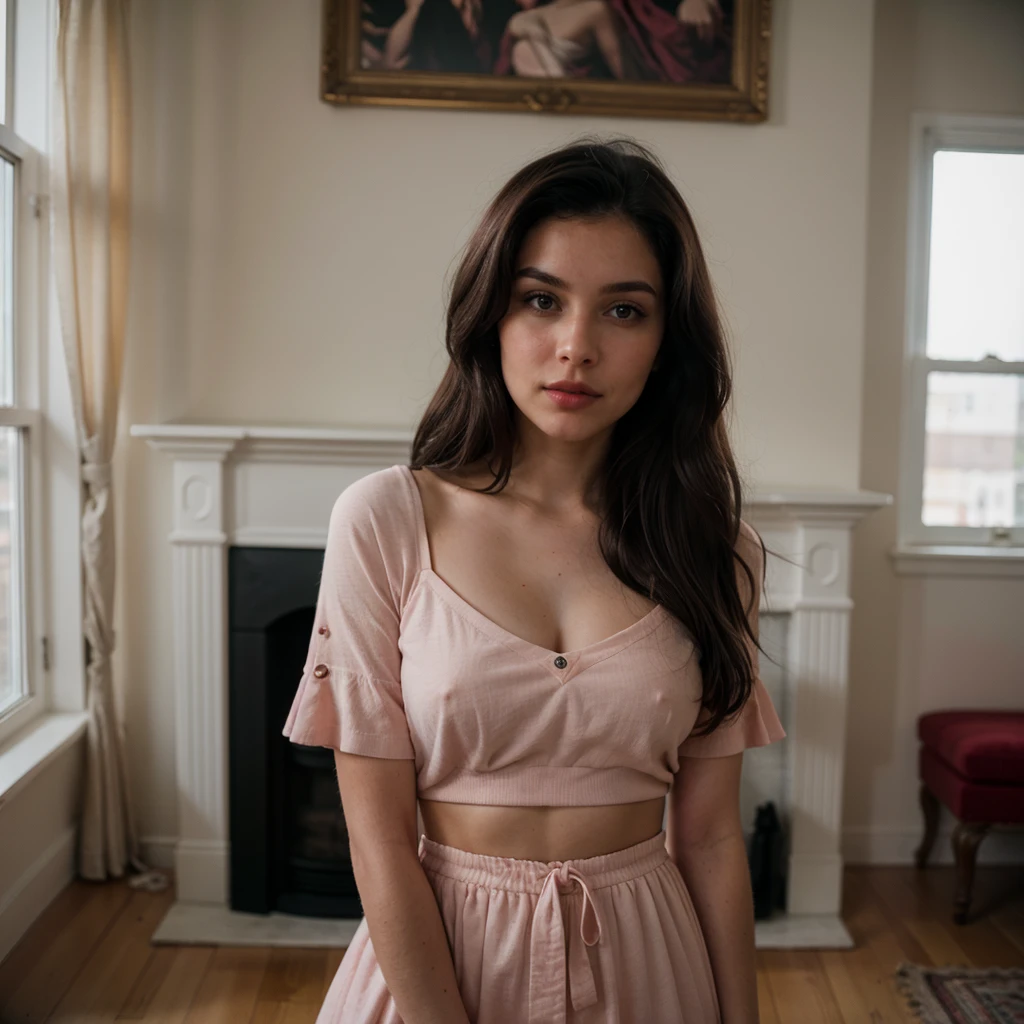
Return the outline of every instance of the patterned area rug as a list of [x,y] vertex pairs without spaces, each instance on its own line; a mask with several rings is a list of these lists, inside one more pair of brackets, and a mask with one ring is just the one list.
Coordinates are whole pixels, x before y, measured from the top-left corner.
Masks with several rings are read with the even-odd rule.
[[957,967],[930,968],[901,962],[895,974],[897,987],[922,1024],[1024,1024],[1024,969],[977,968]]

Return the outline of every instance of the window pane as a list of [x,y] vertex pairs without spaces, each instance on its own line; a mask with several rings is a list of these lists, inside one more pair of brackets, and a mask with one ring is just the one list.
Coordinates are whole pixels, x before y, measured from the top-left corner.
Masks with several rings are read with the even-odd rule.
[[0,122],[6,122],[6,116],[8,49],[7,22],[8,18],[8,0],[0,0]]
[[13,385],[13,268],[14,262],[13,246],[14,240],[14,165],[9,161],[0,157],[0,405],[10,405],[14,402]]
[[20,505],[22,500],[20,463],[21,441],[19,428],[0,428],[0,714],[23,694],[22,650],[21,650],[23,598],[21,563],[21,532]]
[[1024,154],[944,151],[934,153],[928,303],[927,353],[932,358],[979,359],[990,353],[1006,360],[1024,360]]
[[927,526],[1024,526],[1024,376],[1003,374],[931,372],[928,378],[926,421],[926,445],[922,521]]

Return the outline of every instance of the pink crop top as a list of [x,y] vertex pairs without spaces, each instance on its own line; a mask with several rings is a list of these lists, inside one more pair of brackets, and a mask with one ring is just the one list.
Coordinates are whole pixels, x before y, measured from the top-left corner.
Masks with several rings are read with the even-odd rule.
[[[421,497],[409,466],[400,464],[365,475],[345,488],[332,509],[312,636],[305,665],[283,732],[293,742],[377,757],[415,759],[419,798],[473,804],[574,806],[625,803],[666,796],[682,756],[720,756],[779,740],[786,735],[760,677],[741,711],[705,738],[688,736],[698,719],[701,684],[698,651],[687,629],[661,605],[618,633],[576,651],[552,652],[505,631],[456,593],[432,570]],[[760,547],[754,544],[758,557],[752,568],[760,581]]]

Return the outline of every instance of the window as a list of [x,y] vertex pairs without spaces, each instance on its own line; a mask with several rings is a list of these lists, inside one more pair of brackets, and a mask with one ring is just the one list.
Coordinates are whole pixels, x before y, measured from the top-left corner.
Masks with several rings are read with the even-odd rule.
[[[14,0],[0,0],[0,313],[0,742],[44,708],[41,609],[42,479],[39,356],[44,344],[39,263],[43,230],[38,152],[20,130],[24,124],[33,127],[31,115],[38,111],[38,95],[19,105],[19,87],[39,75],[38,64],[19,69],[15,57],[19,36]],[[22,0],[27,11],[23,30],[30,33],[38,30],[40,4]]]
[[903,544],[1014,546],[1024,544],[1024,121],[1016,119],[920,116],[915,119],[911,195],[903,464],[900,504],[900,531]]

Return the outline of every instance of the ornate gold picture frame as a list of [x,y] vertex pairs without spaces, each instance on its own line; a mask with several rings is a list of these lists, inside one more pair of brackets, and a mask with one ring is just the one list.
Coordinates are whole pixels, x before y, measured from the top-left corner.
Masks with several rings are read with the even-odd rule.
[[771,0],[323,0],[321,98],[331,103],[451,108],[754,122],[767,118]]

